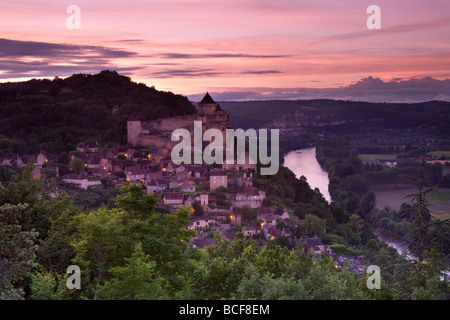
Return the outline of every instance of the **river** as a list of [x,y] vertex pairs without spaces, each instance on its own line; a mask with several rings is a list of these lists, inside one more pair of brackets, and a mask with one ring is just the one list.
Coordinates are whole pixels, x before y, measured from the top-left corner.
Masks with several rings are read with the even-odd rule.
[[302,175],[306,177],[308,182],[312,189],[317,187],[323,195],[326,200],[330,203],[331,201],[331,197],[329,191],[329,179],[328,174],[320,165],[317,160],[316,155],[316,148],[306,148],[289,152],[284,159],[284,166],[289,168],[299,179]]

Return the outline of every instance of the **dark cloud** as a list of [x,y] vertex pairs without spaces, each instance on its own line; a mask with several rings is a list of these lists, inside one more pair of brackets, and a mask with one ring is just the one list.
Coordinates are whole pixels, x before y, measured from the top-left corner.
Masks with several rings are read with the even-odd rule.
[[414,23],[401,25],[382,27],[381,29],[373,31],[366,30],[357,32],[338,34],[333,35],[320,40],[319,42],[330,40],[334,40],[349,39],[374,36],[388,35],[397,34],[401,34],[413,32],[418,32],[431,29],[441,28],[445,28],[450,26],[450,21],[447,19],[440,19],[442,20],[437,20],[421,22]]
[[113,69],[122,73],[140,69],[140,67],[132,68],[122,68],[114,66],[112,60],[118,58],[129,58],[134,57],[136,53],[128,51],[100,46],[95,46],[63,44],[29,41],[24,41],[5,39],[0,39],[0,70],[5,78],[38,77],[66,76],[75,73],[95,73],[105,69]]
[[159,56],[166,59],[197,59],[220,58],[257,58],[261,59],[270,58],[282,58],[290,56],[288,55],[266,55],[244,54],[234,54],[226,53],[204,54],[197,54],[175,53],[164,53]]
[[[383,81],[379,78],[367,77],[350,85],[337,88],[248,88],[242,88],[242,91],[235,89],[223,92],[216,92],[210,90],[216,100],[228,101],[257,100],[269,100],[284,99],[288,100],[301,99],[331,99],[360,101],[383,102],[418,102],[434,100],[439,100],[450,101],[450,79],[440,80],[434,79],[429,77],[417,79]],[[188,96],[193,101],[197,101],[202,98],[202,94]]]
[[76,58],[80,56],[84,58],[90,55],[99,56],[109,58],[121,58],[134,56],[136,53],[128,51],[109,48],[101,46],[74,45],[70,44],[62,44],[28,41],[23,41],[4,39],[0,39],[0,57],[11,57],[32,56],[36,58],[40,57],[47,58],[59,58],[63,57],[65,58],[69,57]]
[[182,77],[189,78],[201,76],[217,76],[223,74],[219,72],[218,73],[215,69],[211,69],[192,68],[188,69],[178,69],[161,71],[152,73],[151,77],[165,78],[178,77]]
[[275,70],[261,70],[259,71],[244,71],[240,73],[243,74],[251,74],[255,75],[268,74],[274,74],[283,73],[283,72]]

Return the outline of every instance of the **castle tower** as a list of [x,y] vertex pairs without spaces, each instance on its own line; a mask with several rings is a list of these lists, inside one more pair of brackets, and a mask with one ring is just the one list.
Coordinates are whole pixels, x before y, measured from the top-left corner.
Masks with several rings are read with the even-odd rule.
[[127,143],[132,145],[134,146],[138,144],[139,136],[141,133],[142,128],[141,127],[141,121],[140,121],[135,113],[133,113],[130,117],[127,122]]
[[211,114],[219,110],[221,110],[219,104],[215,102],[209,94],[208,91],[200,103],[199,101],[198,108],[199,108],[198,112],[200,116],[206,116],[207,114]]

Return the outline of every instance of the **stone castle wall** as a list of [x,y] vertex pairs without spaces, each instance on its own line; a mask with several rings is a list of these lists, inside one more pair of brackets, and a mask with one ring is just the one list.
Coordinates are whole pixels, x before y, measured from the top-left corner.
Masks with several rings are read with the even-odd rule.
[[[220,129],[224,135],[226,130],[230,125],[229,115],[224,111],[220,109],[219,105],[215,103],[199,103],[199,113],[168,118],[162,118],[154,121],[142,122],[134,120],[127,123],[128,129],[128,144],[134,145],[153,146],[167,148],[171,148],[176,145],[179,141],[171,142],[171,135],[174,130],[181,128],[188,129],[192,136],[194,127],[194,121],[202,121],[202,131],[212,128]],[[221,110],[216,110],[218,108]]]

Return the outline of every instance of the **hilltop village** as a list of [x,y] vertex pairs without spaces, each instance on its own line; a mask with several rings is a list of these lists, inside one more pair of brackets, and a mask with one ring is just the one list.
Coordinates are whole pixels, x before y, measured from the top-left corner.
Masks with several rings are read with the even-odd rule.
[[238,232],[262,244],[269,240],[283,239],[293,248],[300,248],[318,255],[332,256],[337,268],[345,267],[356,273],[362,273],[368,265],[362,257],[352,257],[336,253],[313,234],[302,231],[302,220],[284,208],[268,206],[265,202],[266,191],[253,185],[257,167],[247,161],[242,164],[205,165],[176,165],[171,160],[170,151],[175,143],[170,139],[172,131],[178,128],[184,128],[193,133],[193,121],[202,121],[204,130],[212,128],[219,129],[223,134],[230,126],[230,117],[208,93],[199,104],[197,114],[160,119],[144,123],[132,113],[127,123],[127,145],[105,149],[95,141],[81,141],[72,152],[55,155],[47,154],[44,150],[36,155],[26,155],[12,154],[0,158],[0,166],[23,171],[27,166],[32,166],[31,175],[33,179],[42,179],[46,187],[55,191],[54,196],[61,192],[73,195],[76,200],[88,202],[100,196],[96,190],[110,189],[114,191],[124,185],[132,183],[140,185],[149,193],[155,194],[159,200],[158,209],[174,213],[181,206],[191,206],[191,223],[185,227],[198,232],[192,242],[194,247],[201,248],[214,243],[213,236],[219,232],[223,238],[233,240]]

